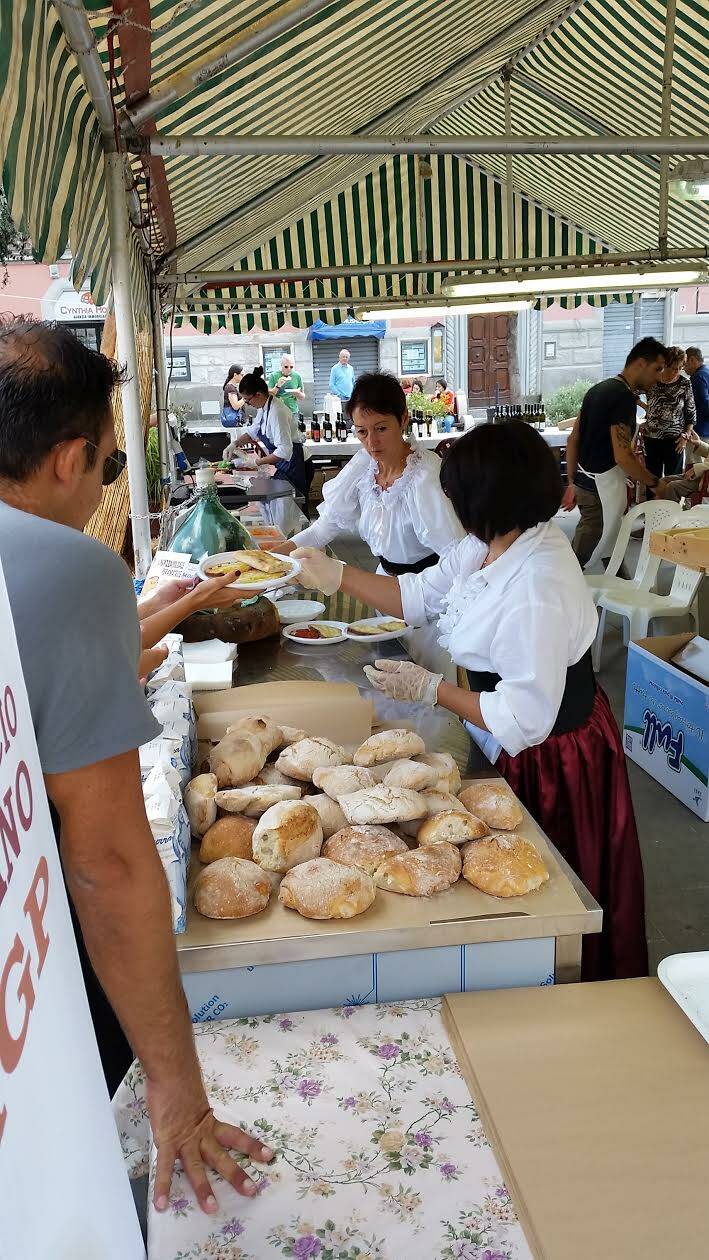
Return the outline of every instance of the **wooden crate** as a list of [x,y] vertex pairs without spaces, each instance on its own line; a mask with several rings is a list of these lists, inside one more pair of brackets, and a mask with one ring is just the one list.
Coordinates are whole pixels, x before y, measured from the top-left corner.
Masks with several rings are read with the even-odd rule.
[[679,528],[652,532],[650,540],[650,552],[678,565],[682,565],[709,573],[709,526],[699,528],[687,529]]

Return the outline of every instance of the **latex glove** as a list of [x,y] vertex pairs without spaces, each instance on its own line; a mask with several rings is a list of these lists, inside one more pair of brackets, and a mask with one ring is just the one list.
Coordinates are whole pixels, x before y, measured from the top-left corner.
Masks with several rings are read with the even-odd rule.
[[241,444],[238,440],[234,440],[226,446],[222,454],[222,460],[229,463],[239,452],[241,448]]
[[298,583],[306,589],[315,589],[326,595],[332,595],[340,588],[342,581],[344,566],[343,562],[328,556],[324,552],[312,547],[295,548],[291,554],[292,558],[299,561],[301,565],[301,571],[295,576]]
[[432,707],[436,705],[438,688],[443,679],[443,675],[431,672],[412,662],[386,659],[381,659],[376,661],[374,666],[365,666],[364,671],[370,681],[375,688],[395,700],[422,703]]

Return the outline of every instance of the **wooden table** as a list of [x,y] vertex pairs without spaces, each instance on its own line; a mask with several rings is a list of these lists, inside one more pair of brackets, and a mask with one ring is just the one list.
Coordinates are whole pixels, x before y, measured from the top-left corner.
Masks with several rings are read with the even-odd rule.
[[677,565],[681,565],[702,572],[703,576],[697,596],[698,611],[697,622],[698,632],[709,638],[709,525],[701,528],[678,528],[653,532],[650,537],[650,552]]

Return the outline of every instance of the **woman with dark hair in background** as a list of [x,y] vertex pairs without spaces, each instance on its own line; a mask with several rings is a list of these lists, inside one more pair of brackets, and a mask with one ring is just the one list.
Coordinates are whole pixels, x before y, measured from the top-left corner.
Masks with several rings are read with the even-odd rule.
[[329,593],[340,589],[414,625],[436,621],[440,643],[468,673],[470,690],[454,686],[412,662],[382,660],[365,670],[373,685],[393,699],[442,706],[463,719],[468,730],[603,907],[603,933],[584,940],[583,977],[589,979],[647,974],[642,864],[621,738],[606,696],[596,684],[589,654],[598,627],[595,606],[569,542],[552,520],[559,507],[563,487],[555,458],[542,437],[521,421],[480,426],[456,442],[444,459],[440,481],[467,535],[432,568],[392,578],[368,574],[308,549],[295,551],[302,566],[298,581]]
[[232,428],[243,422],[243,403],[239,395],[239,388],[243,373],[243,367],[239,365],[232,365],[229,369],[228,374],[223,386],[223,405],[221,415],[221,422],[224,427]]
[[[360,375],[347,405],[355,434],[363,445],[336,477],[323,485],[323,502],[318,509],[319,519],[291,540],[291,546],[324,547],[341,533],[358,532],[378,560],[378,574],[417,573],[434,564],[464,533],[440,485],[441,460],[435,453],[419,447],[406,435],[409,419],[404,392],[396,378],[384,372]],[[427,656],[429,663],[447,664],[432,634],[428,630],[409,645],[418,660]]]
[[260,365],[241,379],[239,393],[242,401],[256,409],[257,413],[253,421],[225,452],[227,458],[232,454],[235,448],[250,445],[256,445],[259,466],[271,465],[275,466],[277,476],[290,482],[298,493],[306,494],[306,482],[304,456],[301,436],[298,432],[296,419],[282,401],[270,394],[264,375],[264,368]]
[[436,380],[435,386],[434,399],[441,401],[446,407],[449,414],[453,414],[455,407],[455,395],[453,391],[448,388],[446,380],[442,378]]
[[693,427],[696,417],[696,410],[690,377],[683,371],[686,361],[685,351],[679,347],[671,346],[664,350],[665,366],[658,380],[647,394],[646,416],[643,432],[646,467],[660,479],[678,475],[682,467],[682,452],[685,436]]

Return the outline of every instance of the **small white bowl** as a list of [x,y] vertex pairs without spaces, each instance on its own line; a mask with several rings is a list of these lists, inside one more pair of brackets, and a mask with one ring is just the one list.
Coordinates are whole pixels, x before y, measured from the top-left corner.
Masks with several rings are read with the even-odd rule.
[[281,624],[287,625],[314,620],[322,615],[325,611],[325,605],[319,601],[301,600],[273,600],[274,604],[278,613]]

